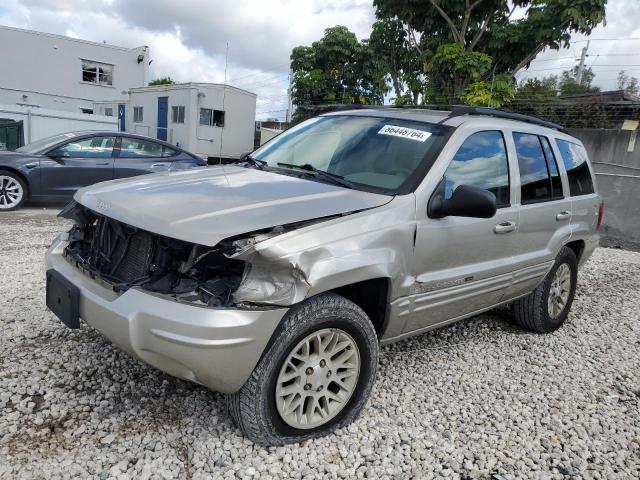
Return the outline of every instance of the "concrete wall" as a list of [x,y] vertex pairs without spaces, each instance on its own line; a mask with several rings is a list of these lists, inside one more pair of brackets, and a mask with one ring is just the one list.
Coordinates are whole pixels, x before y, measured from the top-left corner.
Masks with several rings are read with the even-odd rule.
[[107,131],[117,131],[117,118],[98,115],[85,114],[54,110],[0,104],[0,118],[6,118],[18,121],[23,121],[25,144],[57,134],[73,131],[102,130]]
[[640,141],[634,144],[634,139],[637,131],[594,129],[573,129],[569,132],[583,142],[591,160],[596,174],[598,190],[605,202],[604,234],[635,242],[640,242]]
[[[81,40],[62,36],[7,27],[0,27],[0,56],[1,60],[0,91],[0,104],[15,104],[75,112],[79,113],[81,108],[91,109],[94,101],[115,100],[126,100],[129,95],[121,93],[133,87],[145,86],[149,80],[149,52],[147,47],[125,48]],[[114,65],[112,85],[100,85],[82,81],[82,59]],[[143,60],[138,64],[138,55],[143,55]]]

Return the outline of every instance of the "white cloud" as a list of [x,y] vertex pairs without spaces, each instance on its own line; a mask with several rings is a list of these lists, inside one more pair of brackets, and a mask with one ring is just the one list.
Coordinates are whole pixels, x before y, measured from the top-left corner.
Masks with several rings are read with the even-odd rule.
[[[199,81],[220,82],[224,80],[225,54],[227,41],[229,45],[227,77],[231,83],[258,93],[258,112],[266,112],[259,117],[284,117],[290,49],[298,45],[307,45],[321,37],[325,28],[344,24],[360,38],[367,37],[375,17],[371,0],[169,0],[4,0],[0,6],[0,24],[49,32],[130,47],[148,45],[151,49],[151,74],[154,78],[168,75],[179,81]],[[597,74],[596,83],[604,88],[613,88],[619,68],[601,66],[607,64],[640,65],[640,42],[621,41],[609,42],[594,41],[591,45],[587,64],[593,64]],[[592,36],[598,38],[640,36],[640,3],[617,0],[610,0],[607,9],[607,27],[598,27]],[[583,43],[576,43],[568,50],[544,52],[521,77],[558,73],[574,64]],[[640,67],[626,67],[627,72],[640,77]],[[575,40],[584,39],[576,35]]]

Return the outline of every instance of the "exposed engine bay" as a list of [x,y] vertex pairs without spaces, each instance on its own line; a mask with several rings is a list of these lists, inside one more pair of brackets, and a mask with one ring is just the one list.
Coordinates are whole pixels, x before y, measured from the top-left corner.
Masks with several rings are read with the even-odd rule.
[[250,308],[262,305],[286,305],[299,296],[298,285],[305,282],[304,275],[290,266],[275,266],[255,265],[232,257],[261,241],[298,227],[327,219],[319,219],[294,225],[278,226],[264,231],[256,232],[225,240],[213,247],[200,245],[159,235],[128,225],[72,202],[58,215],[72,220],[76,223],[68,233],[68,245],[65,250],[65,257],[81,271],[109,286],[116,292],[121,293],[134,286],[157,294],[167,295],[176,300],[212,307],[224,307],[233,306]]

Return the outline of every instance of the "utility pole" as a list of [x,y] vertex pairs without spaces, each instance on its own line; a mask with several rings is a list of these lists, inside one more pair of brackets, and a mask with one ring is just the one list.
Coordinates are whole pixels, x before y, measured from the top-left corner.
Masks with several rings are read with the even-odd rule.
[[289,84],[287,92],[287,101],[286,120],[287,124],[291,123],[292,112],[293,108],[292,99],[292,84],[293,74],[292,69],[290,69],[289,76]]
[[587,45],[582,49],[581,57],[576,77],[576,82],[581,85],[583,74],[586,55],[589,47],[589,41],[587,41]]

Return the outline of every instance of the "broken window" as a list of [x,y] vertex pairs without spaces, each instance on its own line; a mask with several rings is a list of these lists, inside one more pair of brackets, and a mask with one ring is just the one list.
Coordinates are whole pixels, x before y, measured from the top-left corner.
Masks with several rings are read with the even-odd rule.
[[224,111],[218,110],[214,110],[213,113],[213,122],[214,126],[220,127],[224,127],[225,113]]
[[216,110],[205,108],[200,108],[200,125],[222,127],[224,127],[225,115],[225,111],[220,110]]
[[106,85],[111,86],[113,82],[113,65],[86,60],[82,60],[82,81],[99,85]]

